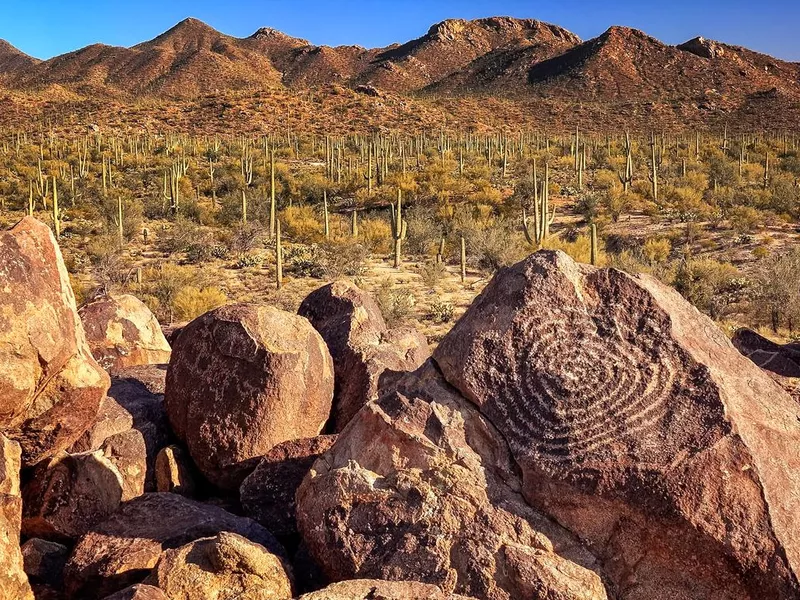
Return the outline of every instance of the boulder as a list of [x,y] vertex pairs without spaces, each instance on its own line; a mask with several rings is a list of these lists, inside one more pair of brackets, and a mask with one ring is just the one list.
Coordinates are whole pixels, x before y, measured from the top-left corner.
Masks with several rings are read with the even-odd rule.
[[115,466],[121,477],[122,485],[122,501],[126,501],[141,495],[145,492],[145,485],[148,466],[148,455],[146,442],[141,432],[135,429],[131,429],[106,438],[100,448],[104,456]]
[[106,597],[102,600],[170,600],[161,589],[150,585],[140,584],[135,584]]
[[464,596],[445,593],[438,588],[434,586],[412,581],[389,581],[360,579],[335,583],[321,590],[300,596],[298,600],[365,600],[369,599],[382,600],[470,600]]
[[796,343],[780,344],[774,342],[747,328],[740,328],[734,334],[731,340],[735,348],[765,371],[774,380],[794,397],[796,401],[800,401],[800,344]]
[[70,453],[88,452],[98,450],[106,439],[114,435],[128,431],[133,427],[133,418],[129,411],[116,401],[113,397],[107,396],[102,400],[96,420],[69,449]]
[[46,584],[60,589],[63,579],[63,571],[70,550],[62,544],[38,538],[31,538],[24,543],[21,548],[25,573],[33,584]]
[[71,446],[93,422],[109,386],[109,377],[91,355],[77,311],[67,272],[59,249],[48,227],[31,217],[26,217],[10,230],[0,233],[0,374],[0,431],[21,444],[23,466],[31,466]]
[[589,544],[622,600],[665,598],[680,600],[800,599],[800,529],[796,526],[800,507],[800,427],[797,404],[752,362],[741,355],[710,319],[701,314],[672,289],[645,275],[631,276],[620,271],[578,265],[562,252],[541,251],[499,272],[433,353],[446,380],[475,405],[503,436],[522,472],[524,498]]
[[67,541],[77,539],[117,510],[121,502],[123,490],[123,480],[118,470],[101,451],[76,454],[61,453],[35,467],[23,489],[23,510],[22,531],[26,536],[42,538],[55,541]]
[[262,546],[234,533],[223,532],[216,536],[197,540],[178,548],[165,551],[147,581],[163,590],[171,600],[237,600],[244,597],[250,600],[287,600],[292,597],[292,582],[283,559],[268,551]]
[[165,493],[151,493],[122,504],[116,513],[95,527],[78,541],[65,567],[65,588],[69,597],[92,600],[103,597],[145,579],[158,560],[164,550],[179,547],[197,539],[214,536],[225,531],[239,534],[261,545],[274,554],[283,556],[283,549],[268,531],[250,519],[236,516],[217,507],[189,500],[177,494]]
[[325,340],[334,362],[335,376],[334,406],[330,430],[339,433],[364,404],[377,398],[380,390],[389,388],[403,373],[415,370],[430,356],[427,341],[423,335],[411,327],[388,328],[377,304],[372,297],[348,281],[338,281],[313,291],[302,303],[297,313],[307,318]]
[[108,294],[94,299],[80,308],[79,312],[93,356],[107,371],[139,365],[166,363],[169,361],[171,349],[156,318],[145,304],[132,295],[112,295]]
[[188,324],[176,341],[167,375],[165,400],[166,410],[175,433],[185,444],[197,467],[213,484],[226,489],[237,489],[246,475],[255,467],[255,461],[280,442],[318,435],[329,417],[333,393],[333,365],[324,341],[304,318],[272,307],[253,304],[227,305],[205,314]]
[[182,447],[175,445],[164,447],[156,457],[155,470],[157,492],[171,492],[190,497],[196,493],[197,487],[194,472],[194,468],[190,458]]
[[20,547],[20,536],[22,505],[20,490],[21,449],[19,444],[0,434],[0,600],[33,600],[33,594],[23,566],[23,557]]
[[[603,600],[607,598],[597,562],[575,537],[526,504],[520,493],[521,484],[505,442],[491,424],[468,402],[448,387],[431,362],[399,382],[397,391],[365,406],[313,467],[297,491],[297,525],[309,550],[330,580],[359,579],[411,580],[438,586],[443,590],[490,600],[506,600],[528,597]],[[542,573],[559,571],[565,575],[545,587]]]
[[318,437],[287,441],[276,446],[262,458],[256,469],[245,479],[240,488],[240,499],[246,514],[264,526],[275,535],[289,535],[297,533],[295,512],[296,506],[295,499],[296,491],[316,459],[330,448],[336,439],[335,435],[318,436]]

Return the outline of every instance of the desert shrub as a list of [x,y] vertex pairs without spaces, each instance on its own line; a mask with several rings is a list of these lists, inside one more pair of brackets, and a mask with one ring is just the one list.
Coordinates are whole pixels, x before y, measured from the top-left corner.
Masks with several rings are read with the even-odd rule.
[[392,236],[390,223],[384,219],[374,218],[364,218],[359,220],[359,237],[367,249],[371,252],[379,254],[384,254],[390,252],[392,247],[391,242]]
[[217,244],[195,243],[189,245],[186,251],[187,262],[191,264],[200,264],[208,262],[214,259],[227,259],[229,255],[228,249],[225,245]]
[[227,296],[217,287],[208,287],[200,288],[193,286],[187,286],[179,289],[175,295],[172,302],[172,308],[174,316],[177,320],[182,321],[192,320],[198,316],[225,304],[227,301]]
[[280,216],[285,234],[289,238],[300,243],[309,243],[320,239],[323,234],[323,227],[313,207],[307,205],[305,206],[292,206],[285,209]]
[[642,246],[641,253],[644,259],[651,265],[663,263],[668,260],[672,247],[670,240],[665,238],[648,238]]
[[741,234],[746,233],[750,233],[762,227],[763,225],[763,216],[757,209],[747,206],[737,206],[730,209],[729,214],[729,221],[734,231]]
[[285,251],[286,272],[299,277],[308,277],[331,280],[335,280],[347,277],[358,279],[364,274],[367,255],[365,247],[348,238],[344,240],[304,246],[295,246]]
[[207,244],[212,243],[213,237],[194,222],[184,218],[179,217],[172,226],[159,235],[158,248],[168,256],[185,251],[191,244]]
[[419,269],[419,273],[425,286],[429,288],[434,288],[439,284],[447,272],[445,266],[440,262],[432,260],[423,264]]
[[380,285],[375,296],[385,320],[390,327],[397,325],[407,320],[410,316],[417,299],[412,294],[397,287],[391,281],[387,279]]
[[674,286],[682,295],[699,309],[715,319],[723,317],[728,306],[736,301],[743,287],[743,280],[737,268],[730,264],[710,259],[689,259],[683,261],[679,267],[675,277]]
[[234,268],[239,269],[261,267],[264,261],[264,257],[260,255],[252,253],[246,253],[239,256],[234,264]]
[[433,218],[432,211],[426,210],[422,207],[414,207],[408,211],[405,218],[408,224],[407,229],[407,237],[405,241],[405,247],[409,253],[417,255],[429,255],[435,253],[442,235],[442,230],[440,226]]
[[760,261],[754,275],[753,304],[754,316],[761,322],[769,323],[775,333],[782,325],[787,325],[791,331],[800,321],[800,297],[797,292],[800,285],[800,249],[795,249],[787,253],[775,254]]
[[172,323],[176,318],[175,301],[182,289],[188,287],[202,289],[209,286],[209,278],[202,269],[186,266],[181,266],[166,262],[143,269],[141,284],[136,283],[128,285],[128,289],[143,301],[153,312],[162,323]]
[[431,305],[428,315],[429,319],[438,324],[450,323],[454,318],[455,310],[453,304],[445,301],[435,300]]
[[233,229],[223,240],[231,252],[238,255],[250,253],[261,245],[266,234],[264,227],[257,224],[250,223],[246,226],[240,225]]

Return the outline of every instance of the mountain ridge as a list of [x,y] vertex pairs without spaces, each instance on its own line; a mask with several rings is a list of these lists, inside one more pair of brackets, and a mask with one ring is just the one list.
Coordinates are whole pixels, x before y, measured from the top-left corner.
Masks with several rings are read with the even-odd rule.
[[614,25],[600,35],[585,41],[566,29],[543,21],[500,16],[472,20],[448,19],[432,25],[421,37],[380,48],[366,48],[355,45],[329,46],[315,44],[266,26],[243,38],[226,35],[195,18],[187,18],[156,37],[128,48],[94,44],[41,62],[0,40],[0,89],[31,94],[57,85],[78,94],[125,99],[150,96],[162,99],[193,99],[217,92],[280,89],[298,91],[334,85],[406,97],[442,96],[460,98],[488,95],[515,100],[543,98],[583,103],[680,105],[675,114],[730,112],[793,110],[800,108],[800,63],[788,62],[739,46],[697,37],[677,45],[668,45],[642,31]]

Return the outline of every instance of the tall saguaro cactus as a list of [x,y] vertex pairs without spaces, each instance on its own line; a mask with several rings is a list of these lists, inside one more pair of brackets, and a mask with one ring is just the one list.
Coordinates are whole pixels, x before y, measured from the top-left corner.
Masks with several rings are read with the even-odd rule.
[[275,244],[276,260],[276,289],[281,290],[283,283],[283,252],[281,236],[281,227],[280,220],[276,220]]
[[392,235],[394,242],[394,267],[398,269],[401,263],[402,242],[405,238],[407,233],[407,222],[403,219],[402,212],[402,192],[399,188],[396,207],[392,205]]
[[532,224],[525,207],[523,205],[523,230],[528,243],[539,248],[549,235],[549,229],[555,218],[556,211],[555,206],[550,212],[549,201],[549,166],[546,162],[545,167],[545,176],[538,199],[534,199],[534,215]]

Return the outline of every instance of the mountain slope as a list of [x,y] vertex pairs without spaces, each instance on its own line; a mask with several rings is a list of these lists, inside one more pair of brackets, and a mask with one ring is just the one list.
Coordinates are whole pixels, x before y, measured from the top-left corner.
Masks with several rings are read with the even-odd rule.
[[18,72],[32,67],[39,63],[40,61],[24,53],[16,48],[5,40],[0,39],[0,77]]
[[105,89],[117,93],[150,94],[163,94],[168,96],[191,97],[218,90],[274,86],[280,82],[280,75],[261,50],[261,41],[256,39],[237,39],[220,33],[196,19],[187,19],[153,40],[128,48],[95,45],[40,63],[18,77],[14,83],[21,88],[55,84],[71,84],[80,89],[100,90]]
[[680,46],[669,46],[637,30],[621,27],[612,27],[603,34],[568,51],[534,66],[528,71],[527,87],[543,94],[557,94],[585,100],[696,102],[732,107],[750,95],[773,90],[800,98],[799,70],[796,65],[730,46],[714,44],[724,52],[703,52],[705,41],[696,44],[694,40]]

